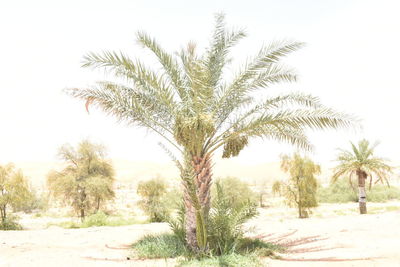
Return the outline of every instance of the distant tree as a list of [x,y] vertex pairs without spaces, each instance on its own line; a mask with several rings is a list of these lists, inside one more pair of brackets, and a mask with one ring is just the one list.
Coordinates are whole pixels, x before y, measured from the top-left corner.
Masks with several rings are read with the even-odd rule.
[[140,206],[143,210],[149,217],[150,222],[161,222],[166,221],[169,215],[168,201],[167,198],[167,183],[160,178],[154,178],[147,181],[143,181],[138,184],[137,191],[138,195],[142,197],[139,203]]
[[47,178],[48,187],[52,195],[57,198],[61,198],[67,203],[73,207],[82,221],[88,212],[96,212],[105,201],[114,198],[115,194],[113,190],[114,176],[114,170],[111,164],[105,158],[105,150],[104,146],[92,143],[88,141],[83,141],[78,144],[77,150],[69,145],[65,145],[60,148],[59,153],[60,158],[66,163],[66,167],[61,171],[51,171]]
[[27,180],[24,176],[21,170],[15,170],[13,164],[8,164],[3,166],[0,165],[0,206],[1,228],[3,229],[7,222],[8,208],[14,206],[22,205],[24,202],[28,201],[32,194]]
[[356,174],[358,179],[359,197],[359,204],[360,214],[367,214],[366,201],[366,196],[365,183],[368,177],[370,178],[369,183],[369,190],[371,188],[374,177],[376,179],[375,184],[378,182],[386,182],[389,187],[388,177],[392,172],[394,168],[387,164],[385,159],[374,156],[374,151],[378,143],[371,146],[369,142],[365,139],[362,140],[358,142],[358,147],[352,143],[351,144],[352,149],[349,151],[345,150],[341,150],[336,160],[339,164],[335,167],[331,182],[336,182],[341,177],[348,177],[350,184],[353,188],[352,179],[353,175]]
[[306,157],[302,157],[296,153],[291,157],[287,155],[282,157],[281,164],[281,169],[285,172],[289,173],[290,176],[287,182],[275,182],[273,185],[273,192],[278,193],[284,196],[290,206],[297,206],[299,218],[307,218],[310,208],[315,207],[318,205],[316,197],[318,183],[314,175],[320,174],[320,166],[316,164],[310,159]]

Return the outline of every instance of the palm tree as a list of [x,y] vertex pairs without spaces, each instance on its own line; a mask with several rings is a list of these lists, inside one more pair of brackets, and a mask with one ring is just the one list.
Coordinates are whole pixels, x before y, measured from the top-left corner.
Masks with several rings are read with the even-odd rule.
[[[322,105],[317,97],[297,92],[281,95],[268,94],[267,87],[282,82],[293,82],[297,80],[296,72],[282,63],[280,59],[304,46],[301,42],[276,42],[263,46],[254,57],[249,58],[246,62],[230,80],[224,78],[225,70],[231,61],[229,50],[247,35],[243,30],[231,30],[226,28],[223,14],[217,14],[215,27],[209,47],[202,53],[198,53],[194,43],[190,43],[176,54],[168,54],[154,39],[144,32],[137,32],[137,41],[153,53],[160,63],[161,70],[156,72],[137,59],[132,59],[122,52],[89,53],[84,58],[83,67],[104,68],[114,74],[119,82],[102,81],[89,88],[68,90],[71,95],[85,101],[87,110],[91,103],[119,120],[135,126],[145,127],[160,135],[168,144],[182,155],[183,160],[174,159],[180,169],[185,191],[184,198],[186,210],[186,239],[191,248],[205,248],[207,244],[205,226],[210,205],[210,189],[212,178],[212,155],[222,147],[224,158],[236,156],[248,145],[250,139],[259,137],[291,143],[301,148],[308,149],[312,147],[305,134],[306,129],[342,128],[350,126],[354,121],[352,117],[337,112]],[[172,154],[168,147],[164,146],[168,153]]]
[[332,181],[335,182],[341,177],[347,176],[353,189],[352,178],[355,173],[358,179],[359,197],[359,204],[360,214],[367,214],[366,201],[366,196],[365,183],[368,177],[370,178],[369,183],[369,190],[371,188],[374,177],[375,179],[375,184],[379,182],[386,182],[389,187],[388,178],[391,173],[393,168],[387,164],[385,159],[374,156],[374,151],[378,143],[374,143],[371,147],[370,142],[365,139],[359,141],[358,146],[351,143],[351,151],[343,150],[339,150],[341,151],[337,157],[338,165],[334,168],[334,173],[332,177]]

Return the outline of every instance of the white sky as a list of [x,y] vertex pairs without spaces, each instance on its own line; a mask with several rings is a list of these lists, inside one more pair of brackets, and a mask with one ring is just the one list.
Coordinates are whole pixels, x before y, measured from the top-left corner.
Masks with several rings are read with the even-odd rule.
[[[202,46],[207,45],[213,24],[213,13],[222,11],[226,13],[228,25],[246,28],[249,36],[234,52],[242,59],[255,53],[262,43],[278,39],[287,38],[307,42],[307,47],[289,57],[287,61],[300,72],[300,82],[268,89],[278,91],[289,89],[311,93],[320,97],[323,103],[339,110],[354,114],[363,120],[363,130],[356,133],[349,131],[311,133],[310,138],[317,148],[312,155],[318,162],[326,162],[334,158],[337,146],[347,148],[349,139],[355,141],[363,137],[381,141],[378,153],[397,162],[400,157],[399,97],[400,81],[399,67],[400,57],[400,1],[350,1],[346,0],[318,1],[309,0],[301,1],[278,0],[274,1],[179,1],[175,0],[163,1],[71,1],[0,1],[0,163],[11,161],[52,161],[56,159],[57,147],[68,142],[73,144],[85,137],[108,145],[110,157],[134,160],[169,161],[169,157],[158,147],[156,137],[141,130],[117,124],[113,118],[107,117],[100,111],[94,110],[88,116],[82,103],[62,93],[63,88],[85,86],[104,78],[104,73],[80,68],[82,57],[88,51],[123,50],[132,55],[143,56],[143,51],[134,42],[136,30],[144,30],[154,36],[169,51],[178,50],[189,41],[194,40]],[[253,141],[237,159],[244,163],[259,163],[279,160],[279,153],[292,151],[289,146],[269,142]]]

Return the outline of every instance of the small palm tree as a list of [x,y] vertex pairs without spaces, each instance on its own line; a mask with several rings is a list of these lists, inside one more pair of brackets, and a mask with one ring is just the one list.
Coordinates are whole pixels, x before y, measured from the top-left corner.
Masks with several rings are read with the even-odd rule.
[[222,147],[224,158],[237,156],[252,138],[266,138],[291,143],[299,147],[308,149],[312,147],[305,134],[306,129],[342,128],[350,126],[354,121],[351,117],[322,106],[318,98],[302,93],[291,93],[283,95],[268,94],[267,88],[274,84],[285,82],[293,82],[297,80],[297,74],[281,62],[282,58],[305,45],[299,42],[274,42],[261,48],[256,55],[248,60],[230,80],[224,78],[226,69],[231,61],[229,50],[247,35],[243,30],[230,30],[226,28],[223,15],[218,14],[210,45],[203,53],[198,53],[194,43],[190,43],[176,54],[169,54],[150,36],[142,32],[137,33],[138,42],[153,53],[160,62],[159,71],[153,71],[138,59],[132,59],[120,52],[89,53],[84,58],[84,67],[105,68],[114,74],[119,82],[102,81],[91,88],[69,90],[73,97],[85,100],[87,109],[92,103],[107,113],[134,126],[144,127],[160,135],[173,148],[183,155],[183,161],[175,160],[181,171],[185,191],[184,198],[186,210],[186,239],[191,248],[205,248],[207,244],[206,222],[210,206],[210,188],[212,180],[212,154]]
[[374,151],[378,143],[370,145],[369,141],[364,139],[358,142],[358,147],[352,143],[351,144],[352,149],[350,151],[344,150],[339,150],[341,151],[337,157],[338,165],[334,168],[334,173],[332,177],[332,181],[335,182],[341,177],[348,177],[350,185],[354,188],[352,182],[352,178],[354,174],[357,176],[358,180],[360,214],[367,214],[366,201],[366,195],[365,184],[368,177],[370,178],[369,183],[369,188],[370,190],[374,179],[375,179],[375,184],[379,182],[386,182],[389,187],[388,177],[392,172],[393,168],[387,164],[385,159],[374,156]]

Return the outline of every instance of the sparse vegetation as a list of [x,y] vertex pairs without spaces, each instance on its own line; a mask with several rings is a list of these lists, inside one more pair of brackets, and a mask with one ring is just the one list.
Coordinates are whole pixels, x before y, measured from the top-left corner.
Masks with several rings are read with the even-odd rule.
[[117,226],[130,225],[134,224],[143,223],[134,218],[126,218],[122,216],[110,216],[101,211],[94,214],[90,215],[85,218],[83,222],[69,221],[58,223],[51,223],[46,226],[48,227],[53,226],[57,226],[65,228],[84,228],[100,226]]
[[86,215],[97,212],[106,201],[113,198],[115,193],[113,189],[114,175],[114,170],[111,164],[105,158],[105,148],[101,145],[91,143],[88,141],[82,141],[78,146],[76,150],[68,144],[60,148],[59,153],[60,158],[64,161],[67,166],[61,171],[54,171],[50,172],[47,178],[48,187],[51,193],[54,197],[62,199],[65,203],[73,207],[76,212],[83,222]]

